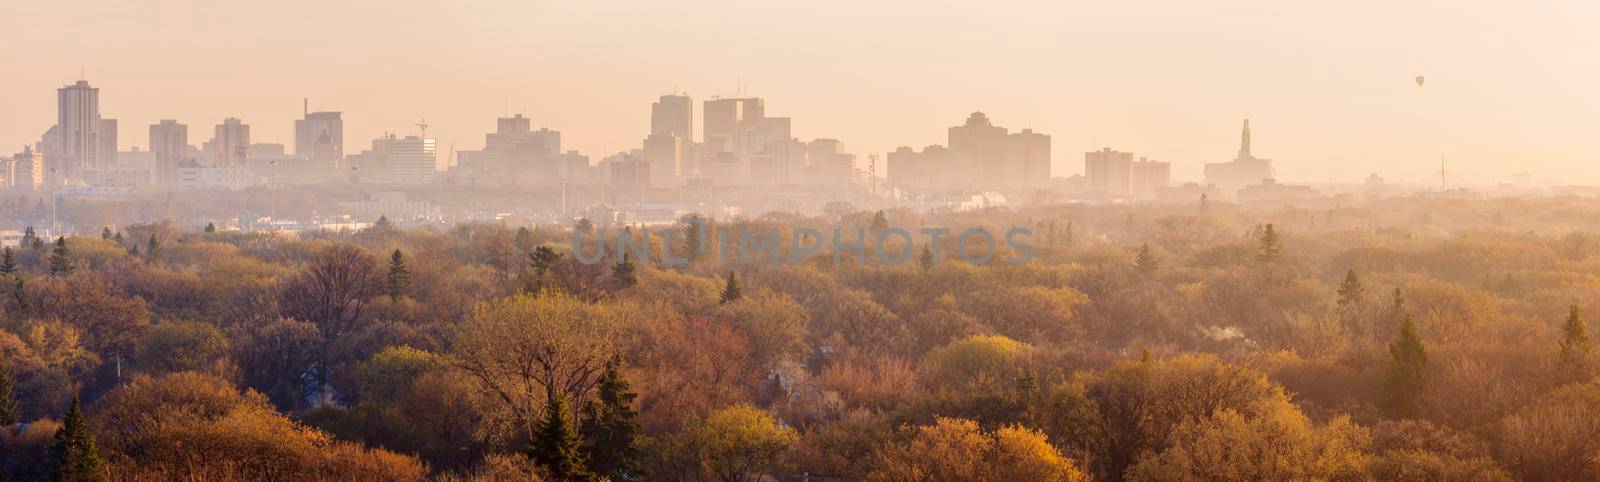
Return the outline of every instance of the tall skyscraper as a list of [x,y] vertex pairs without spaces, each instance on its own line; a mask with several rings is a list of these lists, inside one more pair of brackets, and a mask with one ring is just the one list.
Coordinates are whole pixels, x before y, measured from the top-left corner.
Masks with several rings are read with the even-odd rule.
[[949,147],[929,146],[920,152],[904,146],[888,156],[890,183],[897,186],[925,189],[1014,189],[1045,186],[1049,181],[1051,172],[1051,136],[1026,129],[1012,134],[1004,127],[994,125],[983,112],[973,112],[961,126],[950,127],[947,131]]
[[295,120],[295,148],[294,153],[311,161],[311,166],[318,169],[338,169],[343,168],[339,164],[344,157],[343,126],[341,112],[312,112],[306,111],[303,119]]
[[213,139],[208,145],[208,158],[212,167],[222,167],[239,168],[246,167],[250,142],[249,126],[236,118],[226,118],[223,123],[215,126]]
[[40,188],[44,184],[45,166],[45,157],[43,153],[35,151],[30,147],[25,146],[22,152],[12,156],[10,173],[11,177],[7,179],[7,185],[14,188],[29,190]]
[[98,89],[90,86],[86,81],[81,80],[72,85],[58,88],[58,121],[56,125],[55,145],[46,147],[47,160],[60,168],[59,177],[75,177],[84,168],[97,167],[114,159],[101,159],[105,152],[100,133],[102,126],[98,101]]
[[764,101],[759,98],[731,98],[727,99],[715,98],[704,102],[702,113],[704,125],[703,133],[704,143],[708,148],[708,153],[733,151],[734,138],[739,131],[750,127],[760,119],[765,119]]
[[684,145],[694,141],[693,126],[693,106],[692,99],[686,95],[662,95],[658,101],[652,104],[651,129],[650,134],[670,134],[681,138]]
[[431,138],[426,139],[413,136],[397,139],[392,136],[384,142],[382,147],[389,170],[387,182],[401,184],[424,184],[432,182],[438,173],[435,140]]
[[670,132],[656,132],[647,137],[643,146],[643,159],[649,165],[650,173],[649,179],[656,187],[666,187],[675,186],[684,174],[683,139]]
[[177,171],[186,156],[189,146],[187,125],[179,123],[175,120],[166,119],[149,126],[149,147],[154,156],[153,174],[153,182],[157,185],[168,186],[177,185]]

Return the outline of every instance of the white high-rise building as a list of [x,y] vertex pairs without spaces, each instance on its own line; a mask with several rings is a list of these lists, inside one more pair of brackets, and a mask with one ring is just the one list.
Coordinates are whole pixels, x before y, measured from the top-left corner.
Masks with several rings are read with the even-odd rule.
[[177,184],[177,171],[185,159],[189,148],[187,125],[179,123],[175,120],[166,119],[149,126],[149,147],[154,156],[152,170],[153,184],[170,187]]
[[380,181],[395,184],[426,184],[434,181],[438,172],[436,146],[436,139],[411,136],[400,138],[391,135],[385,138],[374,140],[372,150],[361,155],[366,159],[361,167],[364,172],[381,171],[375,173]]
[[213,138],[207,146],[207,154],[210,166],[216,167],[237,168],[246,167],[250,142],[249,126],[236,118],[226,118],[223,123],[215,126]]
[[59,177],[74,178],[82,169],[96,167],[114,162],[115,137],[112,133],[110,156],[106,154],[106,141],[102,139],[101,129],[105,126],[100,116],[98,100],[98,88],[91,87],[86,81],[80,80],[74,84],[58,89],[58,120],[53,145],[44,146],[48,161],[61,169]]

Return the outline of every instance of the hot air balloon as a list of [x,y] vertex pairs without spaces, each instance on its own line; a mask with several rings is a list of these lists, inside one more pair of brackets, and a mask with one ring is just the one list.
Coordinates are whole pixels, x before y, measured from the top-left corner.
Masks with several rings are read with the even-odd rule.
[[1416,83],[1419,87],[1424,85],[1425,80],[1424,76],[1419,75],[1415,77],[1415,81]]

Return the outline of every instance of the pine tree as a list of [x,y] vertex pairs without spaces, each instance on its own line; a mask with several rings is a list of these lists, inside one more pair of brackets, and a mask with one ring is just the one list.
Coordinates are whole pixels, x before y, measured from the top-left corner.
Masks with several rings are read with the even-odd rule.
[[936,261],[931,249],[930,245],[925,244],[922,248],[918,261],[920,268],[925,271],[932,269],[935,265]]
[[519,228],[514,238],[514,244],[520,249],[525,252],[530,251],[535,246],[531,232],[526,226]]
[[730,271],[724,288],[720,295],[720,304],[726,304],[737,301],[742,297],[742,292],[736,278],[735,273]]
[[16,280],[12,293],[12,304],[11,309],[14,314],[19,317],[27,316],[30,307],[27,301],[25,283],[22,277],[18,276]]
[[112,238],[113,234],[109,227],[103,227],[103,230],[101,234],[101,238],[106,240],[110,240]]
[[10,276],[16,274],[19,270],[15,260],[14,252],[10,247],[6,247],[0,255],[0,275]]
[[535,440],[529,450],[530,459],[547,470],[556,481],[587,481],[594,480],[594,474],[586,469],[580,447],[580,442],[572,424],[564,399],[559,396],[549,400],[546,405],[545,416],[538,428]]
[[1385,373],[1383,388],[1383,407],[1387,413],[1396,418],[1414,418],[1422,414],[1423,394],[1427,380],[1427,354],[1414,322],[1410,314],[1405,314],[1400,325],[1399,333],[1390,345],[1391,358]]
[[1586,326],[1581,314],[1580,307],[1571,304],[1568,317],[1562,327],[1563,337],[1560,343],[1560,361],[1567,374],[1575,379],[1584,379],[1589,370],[1592,358],[1593,346],[1586,332]]
[[1264,263],[1276,263],[1280,260],[1282,247],[1280,237],[1274,228],[1274,224],[1266,224],[1259,240],[1260,247],[1260,251],[1258,255],[1258,260]]
[[1061,236],[1060,245],[1066,248],[1070,248],[1075,244],[1074,230],[1074,226],[1073,222],[1069,220]]
[[5,359],[4,355],[0,355],[0,428],[8,427],[20,421],[20,415],[15,397],[15,382],[10,370],[9,360]]
[[67,245],[64,237],[59,237],[48,261],[49,273],[56,276],[63,276],[71,274],[74,268]]
[[145,254],[146,263],[159,263],[162,252],[162,248],[160,240],[153,234],[148,238]]
[[382,229],[392,228],[392,223],[387,219],[386,215],[380,215],[380,218],[374,223],[374,227]]
[[615,480],[629,480],[628,476],[637,470],[637,442],[640,432],[640,426],[636,419],[638,414],[632,407],[637,394],[631,391],[630,385],[622,373],[621,359],[615,356],[607,365],[597,388],[598,395],[596,403],[588,405],[585,410],[584,438],[588,443],[588,466],[595,474]]
[[217,228],[214,223],[208,222],[204,229],[204,233],[215,233]]
[[1202,214],[1208,212],[1209,207],[1208,194],[1202,193],[1200,197],[1199,204],[1199,209]]
[[869,227],[870,232],[875,235],[880,235],[888,230],[890,226],[884,212],[880,210],[875,212]]
[[35,231],[33,226],[30,225],[25,228],[23,236],[19,239],[19,246],[24,246],[31,247],[37,244],[40,240]]
[[563,254],[557,252],[552,248],[548,246],[538,246],[533,252],[528,255],[530,268],[536,277],[541,278],[555,269]]
[[685,248],[687,261],[691,264],[701,260],[706,244],[702,230],[703,220],[697,215],[691,215],[685,219]]
[[637,265],[632,261],[620,260],[612,267],[611,274],[612,281],[619,287],[624,288],[633,286],[637,284]]
[[115,233],[111,240],[116,242],[119,246],[124,244],[124,237],[120,231]]
[[1341,307],[1352,307],[1359,306],[1364,300],[1364,289],[1355,271],[1352,269],[1347,271],[1347,274],[1338,291],[1339,298],[1336,304]]
[[1147,242],[1141,245],[1136,260],[1136,267],[1140,274],[1146,277],[1153,275],[1159,268],[1160,262],[1158,258],[1152,251]]
[[53,461],[56,481],[105,481],[103,465],[95,442],[84,421],[79,400],[75,395],[71,404],[62,421],[62,425],[55,435],[55,443],[51,448],[51,456]]
[[395,249],[391,256],[391,260],[387,277],[387,291],[391,299],[398,299],[408,294],[410,290],[412,278],[412,274],[406,264],[402,253],[399,249]]

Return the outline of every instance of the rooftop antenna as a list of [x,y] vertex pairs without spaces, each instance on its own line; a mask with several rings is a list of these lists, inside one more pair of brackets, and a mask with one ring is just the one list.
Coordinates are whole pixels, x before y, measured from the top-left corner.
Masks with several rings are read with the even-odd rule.
[[420,128],[421,134],[421,138],[426,140],[426,131],[428,127],[427,121],[424,119],[419,123],[414,125]]
[[308,115],[309,113],[309,99],[307,98],[303,98],[303,115]]

